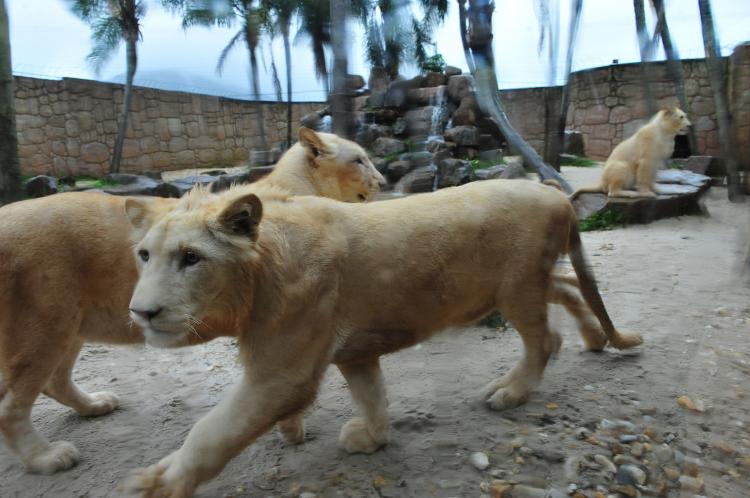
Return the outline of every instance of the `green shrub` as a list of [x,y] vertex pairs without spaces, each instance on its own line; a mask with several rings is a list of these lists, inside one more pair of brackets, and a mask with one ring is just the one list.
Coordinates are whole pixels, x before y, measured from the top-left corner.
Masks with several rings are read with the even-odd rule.
[[620,226],[624,224],[624,220],[622,212],[609,209],[594,214],[585,219],[580,221],[579,228],[581,232],[600,230],[609,230],[617,226]]
[[424,72],[443,72],[446,66],[446,64],[441,54],[437,54],[428,58],[422,63],[421,68]]
[[598,162],[595,161],[583,156],[562,155],[561,157],[560,164],[563,166],[584,167],[588,167],[597,166]]

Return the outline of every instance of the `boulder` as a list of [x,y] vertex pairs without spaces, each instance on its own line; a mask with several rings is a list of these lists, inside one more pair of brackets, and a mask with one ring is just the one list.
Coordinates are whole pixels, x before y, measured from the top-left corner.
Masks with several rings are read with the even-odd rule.
[[449,78],[453,76],[459,75],[462,74],[462,70],[460,68],[453,66],[448,65],[447,67],[446,65],[444,72],[446,77]]
[[412,168],[425,166],[431,164],[433,161],[433,154],[424,150],[419,152],[412,152],[401,154],[398,160],[405,161],[410,161]]
[[430,192],[434,190],[435,184],[435,178],[436,172],[434,166],[423,166],[412,171],[402,177],[394,187],[394,191],[404,193],[409,193]]
[[407,107],[409,90],[412,90],[420,87],[420,79],[414,77],[414,79],[395,81],[389,85],[388,89],[386,92],[383,105],[385,107],[401,109]]
[[462,99],[474,91],[474,81],[472,75],[455,75],[448,78],[448,96],[457,103],[460,103]]
[[469,161],[452,158],[448,158],[440,162],[438,169],[438,187],[442,188],[461,185],[470,182],[473,177],[473,170]]
[[415,106],[440,105],[446,103],[447,95],[445,91],[446,86],[438,86],[436,87],[420,88],[409,90],[407,93],[407,98],[409,103]]
[[179,191],[179,197],[180,197],[192,189],[196,185],[207,185],[215,182],[216,178],[214,176],[204,175],[192,175],[194,176],[183,177],[170,182],[168,183]]
[[490,149],[492,150],[487,150],[479,152],[479,159],[483,161],[495,164],[500,164],[503,160],[504,154],[502,149]]
[[691,172],[712,177],[721,177],[726,176],[726,167],[723,158],[715,156],[691,156],[687,158],[685,168]]
[[372,147],[373,152],[378,156],[383,157],[393,154],[398,154],[406,151],[406,146],[404,142],[398,139],[383,137],[379,137],[374,143]]
[[403,161],[400,160],[391,162],[387,165],[385,174],[390,183],[395,183],[408,173],[411,169],[411,163],[408,161]]
[[400,116],[393,124],[391,128],[393,134],[398,136],[405,134],[408,128],[408,124],[407,120]]
[[127,185],[135,182],[143,175],[139,175],[123,173],[112,173],[105,175],[104,180],[115,183],[121,185]]
[[421,84],[422,87],[436,87],[445,84],[446,80],[446,76],[440,72],[429,72],[423,77]]
[[28,180],[25,184],[26,195],[31,198],[36,198],[51,195],[58,192],[58,183],[56,178],[44,175],[38,175]]
[[481,180],[500,179],[507,166],[503,164],[499,164],[497,165],[486,168],[479,169],[474,172],[476,179]]
[[445,139],[454,143],[458,146],[464,146],[462,147],[477,145],[479,140],[479,129],[473,126],[455,126],[443,132]]
[[399,114],[396,110],[392,109],[378,109],[372,112],[372,118],[376,124],[386,125],[390,125],[394,123],[398,118]]
[[505,179],[511,179],[526,178],[526,172],[521,161],[517,161],[509,162],[506,161],[506,166],[503,172],[501,173],[500,178]]
[[476,126],[480,117],[482,116],[482,113],[477,102],[474,93],[467,95],[461,99],[460,103],[453,116],[453,122],[454,126],[467,125],[472,126]]
[[216,176],[227,175],[226,171],[220,169],[217,169],[213,170],[204,171],[200,174],[204,175],[218,177]]
[[126,196],[139,195],[145,195],[163,197],[180,197],[183,192],[173,185],[139,175],[133,182],[123,185],[111,186],[102,188],[101,191],[113,195],[122,195]]
[[215,179],[211,186],[211,191],[216,192],[228,189],[231,185],[240,184],[251,183],[267,175],[273,170],[274,166],[261,166],[251,168],[247,171],[236,173],[222,175]]
[[362,125],[358,130],[355,138],[356,142],[369,149],[379,138],[389,136],[391,132],[391,127],[384,125],[374,124]]

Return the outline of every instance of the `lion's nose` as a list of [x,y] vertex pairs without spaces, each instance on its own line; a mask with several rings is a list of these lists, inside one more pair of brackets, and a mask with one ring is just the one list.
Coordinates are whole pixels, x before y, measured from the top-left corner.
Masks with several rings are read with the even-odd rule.
[[130,312],[148,321],[149,321],[155,317],[161,312],[163,308],[159,307],[154,309],[144,309],[130,308]]

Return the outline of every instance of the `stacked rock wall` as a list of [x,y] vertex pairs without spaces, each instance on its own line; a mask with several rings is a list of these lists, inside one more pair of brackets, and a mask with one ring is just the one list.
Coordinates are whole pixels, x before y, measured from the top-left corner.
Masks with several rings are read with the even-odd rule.
[[[260,103],[210,96],[135,87],[124,145],[121,172],[166,171],[186,168],[230,166],[247,161],[251,150],[258,148],[260,143],[256,114],[262,106],[268,144],[278,143],[286,139],[286,105],[277,103]],[[101,176],[109,171],[110,154],[115,142],[118,115],[122,104],[123,85],[73,79],[51,80],[15,77],[15,98],[20,161],[23,174],[82,175]],[[301,116],[321,106],[316,103],[293,103],[294,130]]]

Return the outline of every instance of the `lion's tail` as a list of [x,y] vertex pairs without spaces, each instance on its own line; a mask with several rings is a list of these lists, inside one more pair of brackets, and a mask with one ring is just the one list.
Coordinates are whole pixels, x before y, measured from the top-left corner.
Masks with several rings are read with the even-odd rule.
[[616,330],[607,312],[599,292],[595,279],[586,262],[578,228],[576,223],[571,223],[569,232],[568,249],[571,262],[577,276],[581,293],[588,305],[594,313],[603,329],[610,344],[617,349],[625,349],[637,346],[643,343],[641,335],[635,332],[621,332]]
[[571,194],[570,193],[569,199],[572,201],[576,199],[581,193],[606,193],[607,191],[604,185],[598,184],[600,185],[579,188]]

